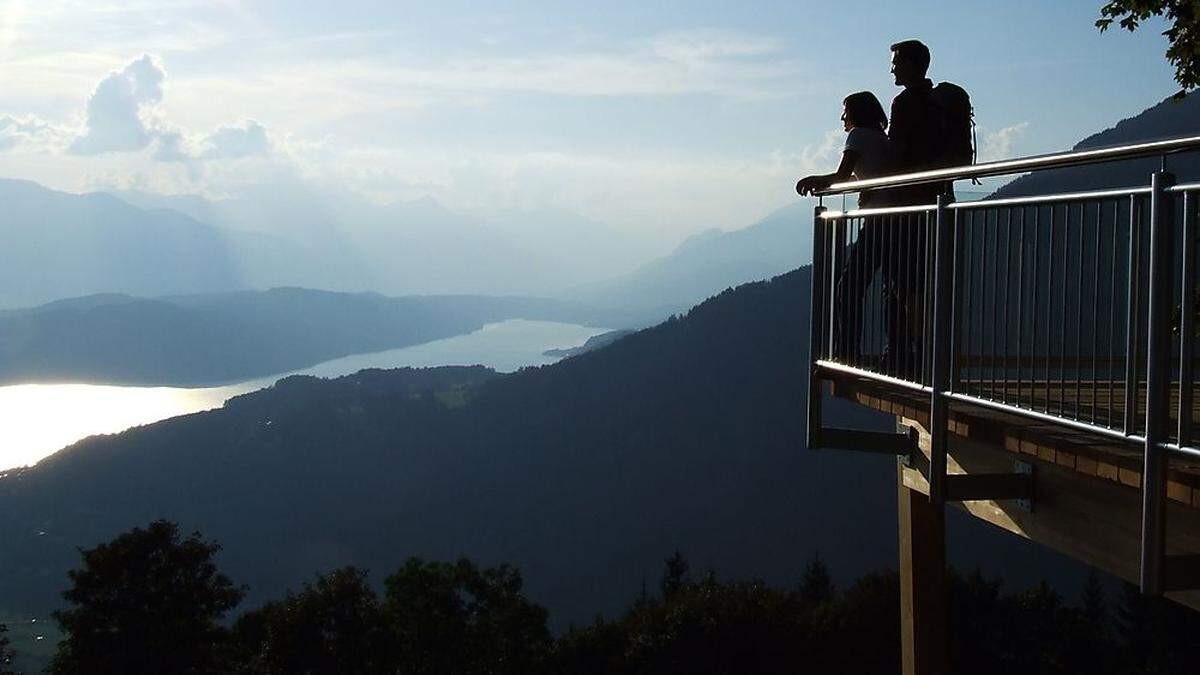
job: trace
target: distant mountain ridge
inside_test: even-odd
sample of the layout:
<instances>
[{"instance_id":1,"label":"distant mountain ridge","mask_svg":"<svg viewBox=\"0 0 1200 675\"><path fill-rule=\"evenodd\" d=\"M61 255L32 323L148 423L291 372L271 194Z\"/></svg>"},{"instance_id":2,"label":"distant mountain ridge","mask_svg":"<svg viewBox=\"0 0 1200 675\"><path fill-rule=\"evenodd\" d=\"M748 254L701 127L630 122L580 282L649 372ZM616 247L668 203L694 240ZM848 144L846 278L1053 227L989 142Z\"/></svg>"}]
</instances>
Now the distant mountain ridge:
<instances>
[{"instance_id":1,"label":"distant mountain ridge","mask_svg":"<svg viewBox=\"0 0 1200 675\"><path fill-rule=\"evenodd\" d=\"M153 385L194 385L224 383L294 370L342 356L401 347L469 332L489 323L509 319L552 320L601 326L622 325L633 318L618 312L596 310L562 301L515 297L437 296L389 297L373 293L350 294L294 288L279 288L270 290L143 298L114 293L57 301L36 308L0 312L0 383L61 381Z\"/></svg>"},{"instance_id":2,"label":"distant mountain ridge","mask_svg":"<svg viewBox=\"0 0 1200 675\"><path fill-rule=\"evenodd\" d=\"M1000 198L1149 185L1151 173L1160 169L1164 160L1159 157L1137 159L1044 171L1019 177L995 191L991 197ZM1073 151L1130 144L1177 137L1200 135L1200 94L1192 93L1180 100L1168 98L1132 117L1120 121L1112 127L1088 136L1075 145ZM1167 156L1164 163L1180 182L1200 179L1200 153L1190 152Z\"/></svg>"},{"instance_id":3,"label":"distant mountain ridge","mask_svg":"<svg viewBox=\"0 0 1200 675\"><path fill-rule=\"evenodd\" d=\"M631 235L567 212L540 211L483 213L471 216L452 212L430 197L379 205L350 194L319 194L306 186L289 184L276 191L255 185L242 197L214 200L195 195L163 195L138 191L113 191L120 198L146 208L168 208L185 212L199 220L231 230L263 233L288 239L307 246L328 247L328 252L357 263L359 276L345 275L359 289L370 289L391 294L436 293L547 294L582 281L605 278L634 265L639 259ZM288 277L286 271L267 267L267 285L289 284L343 289L350 288L323 277Z\"/></svg>"},{"instance_id":4,"label":"distant mountain ridge","mask_svg":"<svg viewBox=\"0 0 1200 675\"><path fill-rule=\"evenodd\" d=\"M771 278L811 261L812 205L798 200L743 228L729 231L709 230L689 237L669 255L646 264L629 274L607 282L578 288L566 296L600 306L623 307L665 316L685 309L728 288L747 282Z\"/></svg>"},{"instance_id":5,"label":"distant mountain ridge","mask_svg":"<svg viewBox=\"0 0 1200 675\"><path fill-rule=\"evenodd\" d=\"M4 217L0 219L0 306L22 306L99 292L150 294L224 291L243 287L244 279L234 249L247 243L240 236L219 230L177 212L147 212L106 194L75 195L49 190L29 181L0 179L0 201L4 206Z\"/></svg>"}]
</instances>

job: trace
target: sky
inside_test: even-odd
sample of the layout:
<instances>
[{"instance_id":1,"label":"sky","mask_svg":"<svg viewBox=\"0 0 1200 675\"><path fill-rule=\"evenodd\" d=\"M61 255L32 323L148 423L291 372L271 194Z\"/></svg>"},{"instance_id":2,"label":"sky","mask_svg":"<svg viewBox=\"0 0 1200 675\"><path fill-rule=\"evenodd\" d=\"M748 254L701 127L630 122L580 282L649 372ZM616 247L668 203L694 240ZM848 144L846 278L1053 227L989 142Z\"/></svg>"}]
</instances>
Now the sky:
<instances>
[{"instance_id":1,"label":"sky","mask_svg":"<svg viewBox=\"0 0 1200 675\"><path fill-rule=\"evenodd\" d=\"M793 182L805 173L833 170L841 145L840 100L851 91L871 90L886 104L897 91L889 76L890 43L917 36L933 51L932 78L956 82L971 92L979 123L981 160L1065 150L1081 138L1142 110L1176 91L1157 22L1135 33L1094 28L1100 0L1036 0L850 3L822 0L775 2L432 2L134 1L0 0L0 177L28 179L71 192L130 187L155 192L234 196L254 185L303 183L383 202L431 197L457 212L564 209L665 245L704 228L737 228L795 200Z\"/></svg>"}]
</instances>

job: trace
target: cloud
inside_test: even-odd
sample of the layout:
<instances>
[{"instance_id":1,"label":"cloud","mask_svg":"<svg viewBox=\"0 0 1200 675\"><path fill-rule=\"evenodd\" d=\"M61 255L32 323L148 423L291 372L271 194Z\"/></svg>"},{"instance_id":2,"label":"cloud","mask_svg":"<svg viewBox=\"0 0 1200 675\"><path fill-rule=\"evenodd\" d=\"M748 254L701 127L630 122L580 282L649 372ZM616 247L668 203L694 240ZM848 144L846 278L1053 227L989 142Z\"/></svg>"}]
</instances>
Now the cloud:
<instances>
[{"instance_id":1,"label":"cloud","mask_svg":"<svg viewBox=\"0 0 1200 675\"><path fill-rule=\"evenodd\" d=\"M1030 122L1026 121L1005 127L993 132L984 130L981 140L977 149L978 155L978 161L983 162L1011 158L1013 143L1022 136L1029 126Z\"/></svg>"},{"instance_id":2,"label":"cloud","mask_svg":"<svg viewBox=\"0 0 1200 675\"><path fill-rule=\"evenodd\" d=\"M234 159L252 156L264 156L271 152L271 144L268 138L266 128L255 120L247 120L237 125L221 126L204 140L208 148L201 156L208 159Z\"/></svg>"},{"instance_id":3,"label":"cloud","mask_svg":"<svg viewBox=\"0 0 1200 675\"><path fill-rule=\"evenodd\" d=\"M20 146L26 146L44 150L50 149L62 145L67 135L59 128L33 115L22 117L17 117L9 115L0 115L0 152L12 150Z\"/></svg>"},{"instance_id":4,"label":"cloud","mask_svg":"<svg viewBox=\"0 0 1200 675\"><path fill-rule=\"evenodd\" d=\"M652 51L657 55L670 61L688 64L693 64L728 58L764 56L780 51L783 45L774 38L748 35L713 29L699 29L686 31L673 31L660 34L651 40Z\"/></svg>"},{"instance_id":5,"label":"cloud","mask_svg":"<svg viewBox=\"0 0 1200 675\"><path fill-rule=\"evenodd\" d=\"M40 140L44 150L65 149L68 154L87 156L103 154L140 154L154 161L182 165L191 181L202 178L206 165L214 162L266 156L272 152L272 144L265 126L254 120L220 126L209 134L196 134L163 122L161 108L165 97L167 74L157 58L147 54L110 73L101 80L87 101L84 127L81 131L55 125L33 118L0 117L0 152ZM50 142L58 139L57 149Z\"/></svg>"},{"instance_id":6,"label":"cloud","mask_svg":"<svg viewBox=\"0 0 1200 675\"><path fill-rule=\"evenodd\" d=\"M88 155L118 151L136 151L148 147L157 135L147 122L151 109L162 102L166 73L153 57L144 55L120 71L112 72L99 83L87 103L85 132L68 148L74 154Z\"/></svg>"}]
</instances>

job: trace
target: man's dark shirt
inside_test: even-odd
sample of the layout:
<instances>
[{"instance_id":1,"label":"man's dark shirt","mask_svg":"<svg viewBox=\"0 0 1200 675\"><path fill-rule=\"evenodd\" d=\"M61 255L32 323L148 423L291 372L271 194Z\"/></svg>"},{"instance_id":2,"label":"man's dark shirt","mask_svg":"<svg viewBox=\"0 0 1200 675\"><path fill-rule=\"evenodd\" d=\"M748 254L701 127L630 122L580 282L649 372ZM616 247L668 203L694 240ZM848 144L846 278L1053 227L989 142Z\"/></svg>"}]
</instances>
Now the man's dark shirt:
<instances>
[{"instance_id":1,"label":"man's dark shirt","mask_svg":"<svg viewBox=\"0 0 1200 675\"><path fill-rule=\"evenodd\" d=\"M936 150L940 145L936 136L940 131L937 120L931 111L932 80L926 79L919 83L905 88L893 98L888 134L897 173L909 173L936 168ZM929 184L894 191L888 201L893 204L930 204L936 201L937 195L948 188L948 184Z\"/></svg>"}]
</instances>

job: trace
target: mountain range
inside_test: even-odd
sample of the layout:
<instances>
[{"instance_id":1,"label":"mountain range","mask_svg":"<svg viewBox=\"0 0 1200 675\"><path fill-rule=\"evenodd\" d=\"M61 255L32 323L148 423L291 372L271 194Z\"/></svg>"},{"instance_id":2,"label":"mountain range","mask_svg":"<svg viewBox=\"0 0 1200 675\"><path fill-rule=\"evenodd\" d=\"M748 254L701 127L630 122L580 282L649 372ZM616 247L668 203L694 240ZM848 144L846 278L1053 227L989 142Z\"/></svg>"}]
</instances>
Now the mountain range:
<instances>
[{"instance_id":1,"label":"mountain range","mask_svg":"<svg viewBox=\"0 0 1200 675\"><path fill-rule=\"evenodd\" d=\"M645 583L655 583L663 558L680 548L700 571L709 567L722 576L788 583L817 549L842 580L895 563L895 463L891 458L840 452L810 452L803 449L808 268L727 291L678 317L553 365L500 376L484 368L369 370L331 380L295 376L229 401L221 408L79 442L30 468L13 470L0 480L0 613L43 616L54 607L79 548L160 517L222 542L221 566L238 582L250 585L250 604L278 595L321 570L352 563L384 575L412 554L439 560L465 555L486 564L510 561L527 573L529 597L549 608L559 628L623 607ZM960 564L1003 565L1006 578L1063 577L1064 562L1011 538L956 521L952 544ZM828 409L842 424L880 429L891 422L860 408L831 400Z\"/></svg>"}]
</instances>

